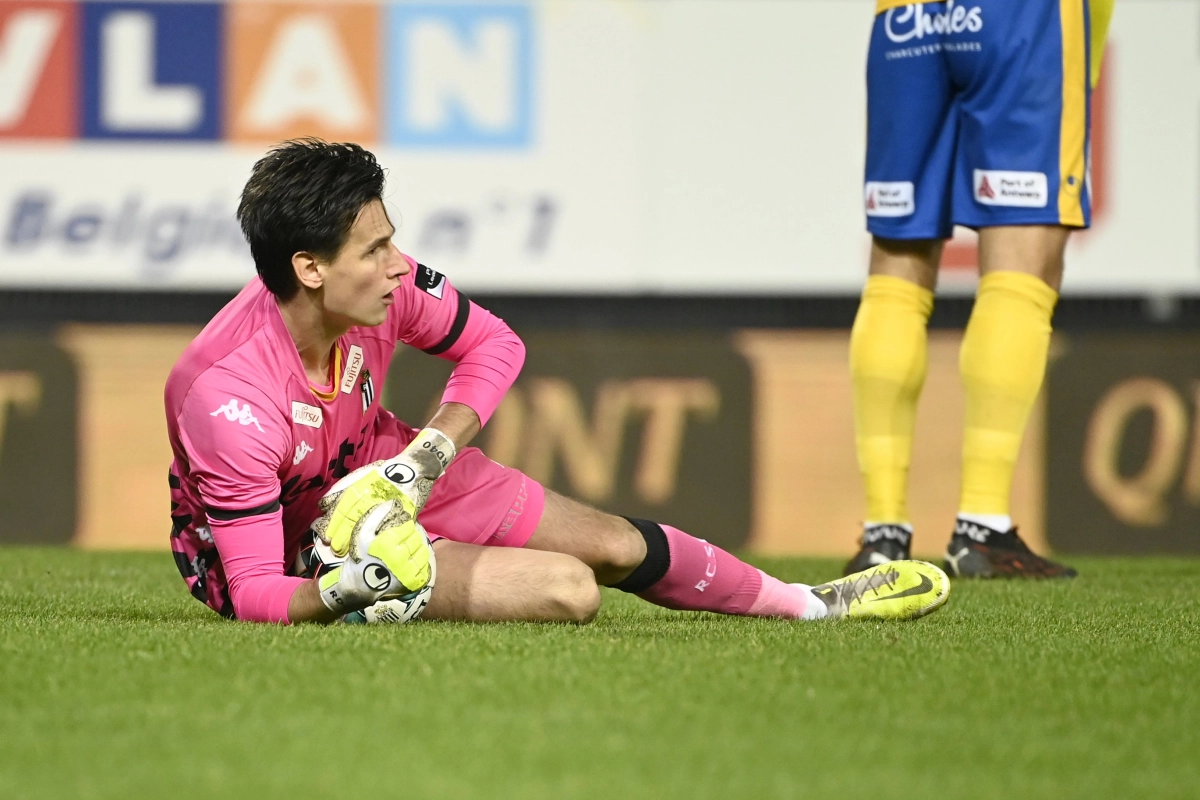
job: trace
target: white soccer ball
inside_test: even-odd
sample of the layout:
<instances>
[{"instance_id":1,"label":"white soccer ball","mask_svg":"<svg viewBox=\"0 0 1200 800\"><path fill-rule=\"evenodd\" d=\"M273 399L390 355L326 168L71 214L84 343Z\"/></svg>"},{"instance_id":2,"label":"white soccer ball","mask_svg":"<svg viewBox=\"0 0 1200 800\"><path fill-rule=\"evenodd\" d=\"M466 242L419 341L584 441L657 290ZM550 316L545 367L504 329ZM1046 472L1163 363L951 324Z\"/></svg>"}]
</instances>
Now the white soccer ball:
<instances>
[{"instance_id":1,"label":"white soccer ball","mask_svg":"<svg viewBox=\"0 0 1200 800\"><path fill-rule=\"evenodd\" d=\"M382 600L364 609L344 615L343 621L349 624L402 624L418 618L430 600L436 582L437 572L436 559L431 549L430 556L430 579L428 584L419 591L401 597ZM330 547L322 542L311 529L305 533L305 539L297 558L296 573L305 578L319 577L342 564L345 558L335 554ZM414 524L428 542L428 534L419 523Z\"/></svg>"}]
</instances>

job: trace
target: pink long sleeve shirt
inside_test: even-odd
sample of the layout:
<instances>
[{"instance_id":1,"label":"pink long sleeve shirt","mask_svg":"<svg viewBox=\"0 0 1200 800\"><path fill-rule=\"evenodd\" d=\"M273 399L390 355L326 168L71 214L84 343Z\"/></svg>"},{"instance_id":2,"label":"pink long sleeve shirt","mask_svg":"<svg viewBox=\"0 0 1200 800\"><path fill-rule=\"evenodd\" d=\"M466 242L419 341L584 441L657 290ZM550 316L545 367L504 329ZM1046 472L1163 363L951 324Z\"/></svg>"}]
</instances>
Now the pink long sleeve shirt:
<instances>
[{"instance_id":1,"label":"pink long sleeve shirt","mask_svg":"<svg viewBox=\"0 0 1200 800\"><path fill-rule=\"evenodd\" d=\"M409 259L413 271L402 278L385 321L377 327L352 327L334 346L332 383L324 387L312 387L273 296L257 277L215 316L185 351L167 379L165 398L168 431L174 457L169 476L173 524L170 538L176 562L193 596L225 616L257 621L288 623L288 602L303 579L288 575L325 488L365 462L380 407L378 398L398 341L457 363L441 400L469 405L485 424L520 371L524 358L524 345L505 323L457 292L443 276Z\"/></svg>"}]
</instances>

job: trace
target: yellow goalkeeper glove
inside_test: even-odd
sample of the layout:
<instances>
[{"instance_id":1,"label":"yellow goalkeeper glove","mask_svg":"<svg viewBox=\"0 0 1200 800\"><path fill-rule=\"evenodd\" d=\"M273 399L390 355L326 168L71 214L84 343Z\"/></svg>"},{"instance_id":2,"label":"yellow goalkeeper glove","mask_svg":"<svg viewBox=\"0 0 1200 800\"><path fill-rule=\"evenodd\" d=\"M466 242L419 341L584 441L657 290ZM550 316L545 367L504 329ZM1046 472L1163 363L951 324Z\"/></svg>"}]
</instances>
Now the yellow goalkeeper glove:
<instances>
[{"instance_id":1,"label":"yellow goalkeeper glove","mask_svg":"<svg viewBox=\"0 0 1200 800\"><path fill-rule=\"evenodd\" d=\"M434 555L425 533L410 514L392 501L378 504L359 520L351 533L346 559L342 564L319 578L320 596L327 608L340 615L363 609L382 599L407 595L422 589L429 583Z\"/></svg>"},{"instance_id":2,"label":"yellow goalkeeper glove","mask_svg":"<svg viewBox=\"0 0 1200 800\"><path fill-rule=\"evenodd\" d=\"M444 434L434 428L424 428L398 457L359 468L339 480L319 502L321 517L313 526L316 534L340 557L347 554L355 527L364 516L376 506L390 501L414 519L427 501L434 482L440 477L456 454L454 443Z\"/></svg>"}]
</instances>

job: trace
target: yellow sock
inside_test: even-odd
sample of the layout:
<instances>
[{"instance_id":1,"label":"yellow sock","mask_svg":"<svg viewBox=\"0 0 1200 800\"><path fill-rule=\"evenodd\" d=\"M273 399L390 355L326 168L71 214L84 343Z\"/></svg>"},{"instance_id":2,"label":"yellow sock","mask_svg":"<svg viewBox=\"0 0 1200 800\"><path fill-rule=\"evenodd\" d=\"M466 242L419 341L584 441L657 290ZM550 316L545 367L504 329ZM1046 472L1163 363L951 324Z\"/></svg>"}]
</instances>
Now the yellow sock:
<instances>
[{"instance_id":1,"label":"yellow sock","mask_svg":"<svg viewBox=\"0 0 1200 800\"><path fill-rule=\"evenodd\" d=\"M1011 484L1026 423L1044 378L1051 332L1051 319L1058 294L1040 279L1022 272L996 272L983 276L960 351L960 372L966 392L966 416L963 447L961 513L1008 515Z\"/></svg>"},{"instance_id":2,"label":"yellow sock","mask_svg":"<svg viewBox=\"0 0 1200 800\"><path fill-rule=\"evenodd\" d=\"M927 342L926 325L933 306L933 293L907 280L888 276L871 276L866 283L851 336L850 363L854 391L857 456L866 487L868 521L907 523L906 486L911 455L916 406L925 379L927 364Z\"/></svg>"}]
</instances>

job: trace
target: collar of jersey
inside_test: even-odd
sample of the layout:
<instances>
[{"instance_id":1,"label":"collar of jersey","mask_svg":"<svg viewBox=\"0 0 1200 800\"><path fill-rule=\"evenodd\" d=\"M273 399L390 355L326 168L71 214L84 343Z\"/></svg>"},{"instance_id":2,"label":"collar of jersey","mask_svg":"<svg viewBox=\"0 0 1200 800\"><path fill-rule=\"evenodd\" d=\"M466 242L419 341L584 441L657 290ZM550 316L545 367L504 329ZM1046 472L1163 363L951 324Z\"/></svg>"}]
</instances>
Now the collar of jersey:
<instances>
[{"instance_id":1,"label":"collar of jersey","mask_svg":"<svg viewBox=\"0 0 1200 800\"><path fill-rule=\"evenodd\" d=\"M329 391L323 391L318 387L309 382L309 387L313 394L319 399L325 402L331 402L336 398L342 373L342 357L340 349L335 341L333 348L333 364L332 377Z\"/></svg>"},{"instance_id":2,"label":"collar of jersey","mask_svg":"<svg viewBox=\"0 0 1200 800\"><path fill-rule=\"evenodd\" d=\"M281 311L274 297L256 275L252 283L260 294L262 303L269 304L268 316L270 329L279 348L290 353L291 370L296 377L307 385L314 396L325 402L331 402L336 399L342 376L343 359L338 342L334 344L334 368L329 392L323 391L318 387L312 385L308 378L294 341L284 322Z\"/></svg>"}]
</instances>

